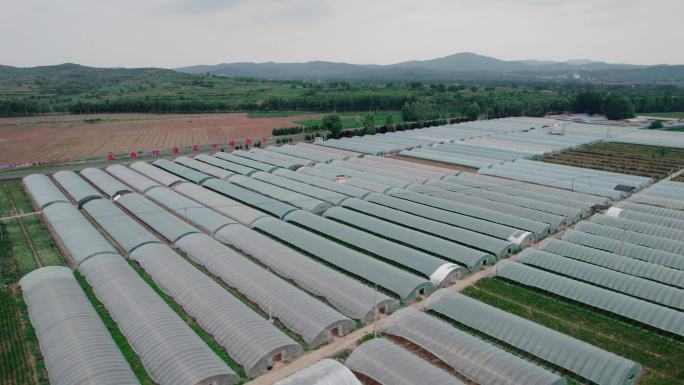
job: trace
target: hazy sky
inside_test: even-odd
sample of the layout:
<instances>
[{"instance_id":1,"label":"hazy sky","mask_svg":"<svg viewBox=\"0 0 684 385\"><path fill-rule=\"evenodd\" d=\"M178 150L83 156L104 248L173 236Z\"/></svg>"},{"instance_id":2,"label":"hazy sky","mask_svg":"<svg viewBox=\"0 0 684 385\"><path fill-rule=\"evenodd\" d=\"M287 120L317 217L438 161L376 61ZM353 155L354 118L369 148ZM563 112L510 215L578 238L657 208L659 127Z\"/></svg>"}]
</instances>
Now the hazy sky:
<instances>
[{"instance_id":1,"label":"hazy sky","mask_svg":"<svg viewBox=\"0 0 684 385\"><path fill-rule=\"evenodd\" d=\"M468 51L510 60L531 58L549 60L588 59L643 64L684 64L684 0L289 0L0 0L0 64L30 66L74 62L86 65L135 67L142 66L172 67L240 61L268 61L293 62L321 60L384 64L416 59L427 59L464 51Z\"/></svg>"}]
</instances>

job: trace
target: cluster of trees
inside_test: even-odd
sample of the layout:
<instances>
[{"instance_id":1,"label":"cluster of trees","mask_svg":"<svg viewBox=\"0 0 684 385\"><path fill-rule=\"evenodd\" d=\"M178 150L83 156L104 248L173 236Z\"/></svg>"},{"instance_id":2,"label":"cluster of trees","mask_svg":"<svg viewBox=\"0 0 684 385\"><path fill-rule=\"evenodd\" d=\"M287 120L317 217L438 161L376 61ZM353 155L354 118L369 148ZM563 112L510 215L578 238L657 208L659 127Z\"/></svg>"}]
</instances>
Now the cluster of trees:
<instances>
[{"instance_id":1,"label":"cluster of trees","mask_svg":"<svg viewBox=\"0 0 684 385\"><path fill-rule=\"evenodd\" d=\"M332 114L326 115L323 119L323 128L329 131L329 137L334 138L338 138L342 136L348 137L370 135L380 132L380 133L400 131L450 124L464 121L464 119L443 119L423 120L394 124L392 115L388 114L383 125L376 126L375 121L375 117L371 112L364 117L362 128L343 130L342 119L336 114ZM313 135L309 138L314 139Z\"/></svg>"},{"instance_id":2,"label":"cluster of trees","mask_svg":"<svg viewBox=\"0 0 684 385\"><path fill-rule=\"evenodd\" d=\"M276 136L289 135L301 133L304 131L304 128L299 126L294 126L296 127L276 128L272 129L272 136Z\"/></svg>"},{"instance_id":3,"label":"cluster of trees","mask_svg":"<svg viewBox=\"0 0 684 385\"><path fill-rule=\"evenodd\" d=\"M630 99L626 96L614 94L605 95L599 92L588 91L578 93L575 98L575 111L591 114L605 114L608 119L615 120L626 119L634 117L635 108Z\"/></svg>"},{"instance_id":4,"label":"cluster of trees","mask_svg":"<svg viewBox=\"0 0 684 385\"><path fill-rule=\"evenodd\" d=\"M476 85L435 83L425 84L415 81L404 83L346 83L272 82L261 80L229 80L221 80L211 91L211 95L199 93L179 93L157 92L164 77L147 79L142 75L133 86L122 86L118 77L105 84L95 77L87 83L62 82L34 80L42 91L25 98L7 98L0 95L0 116L20 116L50 113L72 113L76 114L132 112L137 113L198 113L244 111L307 111L328 113L355 111L400 111L405 121L423 121L462 115L470 119L515 116L542 116L549 113L571 112L604 113L614 118L630 117L630 104L633 112L659 112L684 111L684 89L672 86L622 86L590 85L575 83L496 84ZM265 83L263 91L267 96L256 101L250 92L238 93L245 82ZM184 79L182 83L203 88L219 80L212 78ZM279 92L270 94L267 90L275 85L281 87ZM117 84L120 90L113 94L104 92ZM146 96L138 94L142 88L148 91ZM291 85L282 93L282 83Z\"/></svg>"}]
</instances>

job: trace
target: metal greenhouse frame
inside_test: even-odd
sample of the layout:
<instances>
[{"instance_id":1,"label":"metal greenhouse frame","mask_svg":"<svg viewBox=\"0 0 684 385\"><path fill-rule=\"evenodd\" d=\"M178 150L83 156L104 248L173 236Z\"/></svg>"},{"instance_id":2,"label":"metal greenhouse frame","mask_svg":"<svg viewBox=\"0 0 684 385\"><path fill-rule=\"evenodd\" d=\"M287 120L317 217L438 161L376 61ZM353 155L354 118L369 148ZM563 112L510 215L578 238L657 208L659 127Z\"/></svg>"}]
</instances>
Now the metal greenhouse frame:
<instances>
[{"instance_id":1,"label":"metal greenhouse frame","mask_svg":"<svg viewBox=\"0 0 684 385\"><path fill-rule=\"evenodd\" d=\"M368 377L382 385L464 385L461 381L412 353L382 338L376 338L368 341L356 348L346 360L345 364L353 371Z\"/></svg>"},{"instance_id":2,"label":"metal greenhouse frame","mask_svg":"<svg viewBox=\"0 0 684 385\"><path fill-rule=\"evenodd\" d=\"M558 332L512 314L485 304L449 289L442 289L433 294L426 302L425 308L491 337L501 342L577 375L594 383L604 385L631 385L636 381L641 368L639 364Z\"/></svg>"},{"instance_id":3,"label":"metal greenhouse frame","mask_svg":"<svg viewBox=\"0 0 684 385\"><path fill-rule=\"evenodd\" d=\"M381 324L379 331L386 335L399 337L412 343L427 351L454 369L463 376L475 383L494 385L566 385L566 380L558 375L535 365L490 343L469 334L444 321L438 319L416 309L410 308L404 308L393 314Z\"/></svg>"},{"instance_id":4,"label":"metal greenhouse frame","mask_svg":"<svg viewBox=\"0 0 684 385\"><path fill-rule=\"evenodd\" d=\"M616 315L656 329L682 337L684 333L684 313L676 310L595 286L521 264L509 261L500 261L491 272L492 276L499 277L560 296Z\"/></svg>"},{"instance_id":5,"label":"metal greenhouse frame","mask_svg":"<svg viewBox=\"0 0 684 385\"><path fill-rule=\"evenodd\" d=\"M110 334L68 267L50 266L37 269L25 275L19 282L30 320L36 334L50 383L54 385L66 385L96 383L102 385L141 385Z\"/></svg>"}]
</instances>

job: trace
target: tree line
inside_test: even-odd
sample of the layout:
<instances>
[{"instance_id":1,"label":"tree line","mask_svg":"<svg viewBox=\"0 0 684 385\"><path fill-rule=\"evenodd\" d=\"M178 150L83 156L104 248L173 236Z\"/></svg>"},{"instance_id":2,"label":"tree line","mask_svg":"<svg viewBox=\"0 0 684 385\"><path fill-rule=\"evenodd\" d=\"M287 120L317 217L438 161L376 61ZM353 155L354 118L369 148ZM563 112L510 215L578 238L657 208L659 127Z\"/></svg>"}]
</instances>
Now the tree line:
<instances>
[{"instance_id":1,"label":"tree line","mask_svg":"<svg viewBox=\"0 0 684 385\"><path fill-rule=\"evenodd\" d=\"M220 99L191 99L180 97L157 98L143 97L124 97L108 100L52 100L39 98L13 99L0 99L0 116L24 116L51 113L87 114L92 113L200 113L223 112L290 111L332 112L400 110L405 121L420 121L457 116L492 118L512 116L542 116L550 113L579 112L594 114L603 113L614 119L630 118L634 113L684 111L684 92L678 89L615 89L588 90L562 89L549 90L513 87L503 88L469 86L426 86L417 84L388 91L384 89L348 92L318 87L310 93L292 96L274 96L259 100L224 101Z\"/></svg>"}]
</instances>

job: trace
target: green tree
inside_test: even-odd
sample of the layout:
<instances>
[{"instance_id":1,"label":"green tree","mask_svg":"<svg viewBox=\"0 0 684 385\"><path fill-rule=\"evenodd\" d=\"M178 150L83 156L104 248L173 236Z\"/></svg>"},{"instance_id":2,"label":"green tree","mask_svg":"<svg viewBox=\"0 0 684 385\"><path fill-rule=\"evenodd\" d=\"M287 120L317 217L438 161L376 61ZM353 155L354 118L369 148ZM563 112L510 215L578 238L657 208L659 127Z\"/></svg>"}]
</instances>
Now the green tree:
<instances>
[{"instance_id":1,"label":"green tree","mask_svg":"<svg viewBox=\"0 0 684 385\"><path fill-rule=\"evenodd\" d=\"M434 106L424 101L416 101L409 103L405 103L402 108L402 119L407 122L414 121L422 121L430 119L435 118L437 115L434 109Z\"/></svg>"},{"instance_id":2,"label":"green tree","mask_svg":"<svg viewBox=\"0 0 684 385\"><path fill-rule=\"evenodd\" d=\"M575 100L575 112L582 112L593 115L594 114L600 114L603 110L603 97L601 93L589 91L590 92L581 92L576 95Z\"/></svg>"},{"instance_id":3,"label":"green tree","mask_svg":"<svg viewBox=\"0 0 684 385\"><path fill-rule=\"evenodd\" d=\"M370 113L365 116L363 123L363 127L367 133L372 134L376 133L375 132L375 119L373 114L371 113Z\"/></svg>"},{"instance_id":4,"label":"green tree","mask_svg":"<svg viewBox=\"0 0 684 385\"><path fill-rule=\"evenodd\" d=\"M663 128L663 124L661 120L655 120L651 123L650 128L653 129L658 129Z\"/></svg>"},{"instance_id":5,"label":"green tree","mask_svg":"<svg viewBox=\"0 0 684 385\"><path fill-rule=\"evenodd\" d=\"M389 127L393 126L394 122L392 113L388 113L387 117L386 115L385 124L388 128Z\"/></svg>"},{"instance_id":6,"label":"green tree","mask_svg":"<svg viewBox=\"0 0 684 385\"><path fill-rule=\"evenodd\" d=\"M330 114L325 116L324 116L322 120L323 128L330 132L330 137L335 138L339 138L342 131L342 121L338 114Z\"/></svg>"},{"instance_id":7,"label":"green tree","mask_svg":"<svg viewBox=\"0 0 684 385\"><path fill-rule=\"evenodd\" d=\"M481 113L481 111L480 107L477 102L472 102L474 103L469 104L464 111L464 114L469 118L473 120L477 120Z\"/></svg>"},{"instance_id":8,"label":"green tree","mask_svg":"<svg viewBox=\"0 0 684 385\"><path fill-rule=\"evenodd\" d=\"M634 107L630 100L627 97L623 96L612 95L607 98L604 103L604 112L609 120L619 120L631 118L634 116Z\"/></svg>"}]
</instances>

